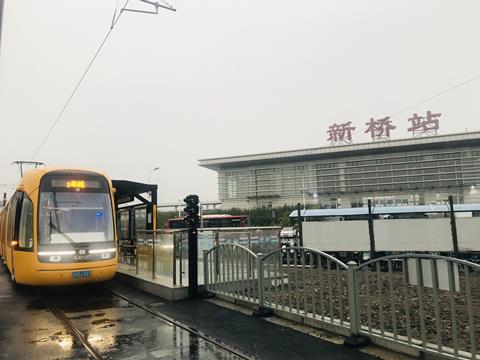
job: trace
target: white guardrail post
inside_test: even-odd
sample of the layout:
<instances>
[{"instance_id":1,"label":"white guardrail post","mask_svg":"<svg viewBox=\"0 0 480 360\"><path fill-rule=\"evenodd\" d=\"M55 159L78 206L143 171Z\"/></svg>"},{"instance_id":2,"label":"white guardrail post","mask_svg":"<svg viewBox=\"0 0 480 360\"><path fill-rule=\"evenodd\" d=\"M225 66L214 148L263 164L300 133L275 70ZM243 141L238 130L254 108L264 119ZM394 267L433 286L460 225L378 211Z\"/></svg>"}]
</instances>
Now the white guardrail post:
<instances>
[{"instance_id":1,"label":"white guardrail post","mask_svg":"<svg viewBox=\"0 0 480 360\"><path fill-rule=\"evenodd\" d=\"M348 298L350 321L350 330L351 334L345 340L345 344L350 346L357 347L364 345L368 339L365 337L360 335L360 309L358 301L358 288L356 280L356 271L358 267L356 262L351 261L346 265L348 265L347 274L347 280Z\"/></svg>"},{"instance_id":2,"label":"white guardrail post","mask_svg":"<svg viewBox=\"0 0 480 360\"><path fill-rule=\"evenodd\" d=\"M263 260L266 254L258 253L257 256L257 274L258 278L257 285L258 283L259 306L255 311L253 315L259 317L263 317L271 315L273 312L272 310L265 307L265 295L264 272L264 267Z\"/></svg>"},{"instance_id":3,"label":"white guardrail post","mask_svg":"<svg viewBox=\"0 0 480 360\"><path fill-rule=\"evenodd\" d=\"M259 297L259 307L262 308L264 307L265 299L264 277L264 271L263 262L264 254L261 253L257 254L258 258L257 257L258 265L258 275Z\"/></svg>"}]
</instances>

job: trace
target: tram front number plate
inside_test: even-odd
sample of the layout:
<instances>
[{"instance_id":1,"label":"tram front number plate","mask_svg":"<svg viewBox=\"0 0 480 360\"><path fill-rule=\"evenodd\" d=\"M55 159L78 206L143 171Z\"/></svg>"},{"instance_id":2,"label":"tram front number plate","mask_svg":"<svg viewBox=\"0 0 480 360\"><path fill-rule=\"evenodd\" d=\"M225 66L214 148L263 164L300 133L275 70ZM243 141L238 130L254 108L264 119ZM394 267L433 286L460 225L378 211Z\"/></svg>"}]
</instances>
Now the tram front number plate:
<instances>
[{"instance_id":1,"label":"tram front number plate","mask_svg":"<svg viewBox=\"0 0 480 360\"><path fill-rule=\"evenodd\" d=\"M76 272L72 272L72 278L79 278L90 277L91 275L91 271L74 271Z\"/></svg>"}]
</instances>

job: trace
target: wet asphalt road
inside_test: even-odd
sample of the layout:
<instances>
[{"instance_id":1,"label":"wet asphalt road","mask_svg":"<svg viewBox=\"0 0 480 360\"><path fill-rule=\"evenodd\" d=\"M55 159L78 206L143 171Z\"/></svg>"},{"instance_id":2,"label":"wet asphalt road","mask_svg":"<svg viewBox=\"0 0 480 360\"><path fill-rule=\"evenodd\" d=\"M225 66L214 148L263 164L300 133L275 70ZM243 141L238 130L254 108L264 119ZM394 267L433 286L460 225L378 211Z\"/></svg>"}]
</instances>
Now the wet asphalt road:
<instances>
[{"instance_id":1,"label":"wet asphalt road","mask_svg":"<svg viewBox=\"0 0 480 360\"><path fill-rule=\"evenodd\" d=\"M130 360L151 359L238 359L238 357L212 344L185 330L166 322L120 298L108 292L100 286L90 286L53 288L13 288L7 277L5 269L1 268L0 273L0 359L94 359L81 342L49 309L53 303L78 328L102 359L126 359Z\"/></svg>"}]
</instances>

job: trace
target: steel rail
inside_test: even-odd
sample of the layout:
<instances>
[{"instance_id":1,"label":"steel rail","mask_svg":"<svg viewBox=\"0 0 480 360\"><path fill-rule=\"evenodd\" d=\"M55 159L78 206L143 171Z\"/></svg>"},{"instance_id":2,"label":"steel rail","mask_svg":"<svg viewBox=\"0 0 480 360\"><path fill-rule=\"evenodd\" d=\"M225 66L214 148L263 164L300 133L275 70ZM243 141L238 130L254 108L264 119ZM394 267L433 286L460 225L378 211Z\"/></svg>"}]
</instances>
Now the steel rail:
<instances>
[{"instance_id":1,"label":"steel rail","mask_svg":"<svg viewBox=\"0 0 480 360\"><path fill-rule=\"evenodd\" d=\"M161 319L166 322L178 327L190 333L191 333L208 342L242 359L249 360L254 360L255 358L246 355L238 351L230 346L223 343L215 339L208 335L203 333L198 330L193 328L190 326L172 318L167 315L152 310L143 305L136 301L129 298L128 297L108 288L103 288L108 292L114 295L147 312L152 315Z\"/></svg>"},{"instance_id":2,"label":"steel rail","mask_svg":"<svg viewBox=\"0 0 480 360\"><path fill-rule=\"evenodd\" d=\"M75 325L71 319L69 319L63 311L50 301L45 301L46 304L51 311L63 324L70 333L76 337L95 360L103 360L103 358L95 349L89 342L85 337L80 329Z\"/></svg>"}]
</instances>

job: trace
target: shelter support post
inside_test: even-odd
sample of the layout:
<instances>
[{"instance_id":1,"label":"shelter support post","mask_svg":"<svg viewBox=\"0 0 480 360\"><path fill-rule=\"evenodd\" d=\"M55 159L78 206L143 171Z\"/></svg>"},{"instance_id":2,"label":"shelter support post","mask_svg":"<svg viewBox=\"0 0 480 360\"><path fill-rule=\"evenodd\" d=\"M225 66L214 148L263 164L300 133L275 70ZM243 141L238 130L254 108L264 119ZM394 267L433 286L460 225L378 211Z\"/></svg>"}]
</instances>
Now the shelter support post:
<instances>
[{"instance_id":1,"label":"shelter support post","mask_svg":"<svg viewBox=\"0 0 480 360\"><path fill-rule=\"evenodd\" d=\"M376 257L376 251L375 240L373 214L372 208L373 208L372 200L368 198L368 223L369 233L370 245L371 257L372 259Z\"/></svg>"}]
</instances>

